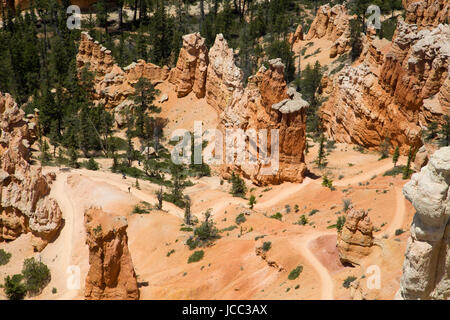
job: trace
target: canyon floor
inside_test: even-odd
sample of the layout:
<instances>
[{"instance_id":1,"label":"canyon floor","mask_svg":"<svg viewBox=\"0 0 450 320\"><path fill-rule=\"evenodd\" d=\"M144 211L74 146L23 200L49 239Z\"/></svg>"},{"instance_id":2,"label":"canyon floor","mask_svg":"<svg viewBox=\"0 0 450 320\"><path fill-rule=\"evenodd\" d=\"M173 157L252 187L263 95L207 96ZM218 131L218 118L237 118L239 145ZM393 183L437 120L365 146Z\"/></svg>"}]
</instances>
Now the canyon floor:
<instances>
[{"instance_id":1,"label":"canyon floor","mask_svg":"<svg viewBox=\"0 0 450 320\"><path fill-rule=\"evenodd\" d=\"M55 172L57 176L50 195L58 201L63 213L64 225L58 238L40 253L34 253L28 239L29 233L10 243L0 243L0 247L13 253L10 263L0 270L0 278L20 272L24 258L34 256L49 266L53 277L41 295L30 299L84 299L84 281L89 267L88 248L85 243L84 210L92 206L102 207L104 211L128 217L129 246L140 289L141 299L352 299L351 290L343 287L343 281L350 276L358 277L360 289L368 299L392 299L398 289L405 249L414 210L404 198L401 189L405 182L400 176L383 176L393 165L391 158L379 160L379 154L367 151L363 153L353 149L352 145L338 143L328 152L328 167L320 171L315 164L318 146L309 141L311 146L305 159L310 173L303 183L285 183L268 187L258 187L247 181L248 193L256 196L257 202L253 209L249 209L248 200L231 196L229 192L231 186L214 172L212 176L192 180L195 184L184 191L192 198L192 212L201 221L206 210L212 208L212 217L220 231L229 227L212 246L203 248L205 254L203 260L188 264L188 258L193 253L184 243L193 232L182 231L184 210L164 201L162 212L153 208L148 214L133 214L134 205L143 203L156 204L155 192L159 186L143 180L139 180L140 190L134 187L135 179L109 172L110 162L98 160L102 164L99 172L80 169L62 170L56 167L45 167L44 172ZM338 216L343 215L343 199L351 199L355 208L368 210L375 229L376 244L371 254L357 267L344 266L340 263L336 245L337 230L333 228ZM181 127L191 128L199 113L203 115L204 127L216 125L217 117L209 105L191 95L180 99L169 93L169 101L164 104L163 114L172 120L168 126L168 131ZM368 268L374 265L379 268L381 279L380 288L367 289ZM67 289L67 284L77 279L72 266L80 267L80 288ZM320 176L325 173L333 179L334 191L322 186ZM256 249L269 240L272 245L265 257L256 254ZM299 265L304 266L300 276L294 280L288 280L289 273ZM236 216L245 211L246 221L234 228ZM186 104L196 105L196 112L180 112ZM162 93L171 92L168 82L159 86ZM305 225L296 224L303 214L309 222ZM270 217L278 212L282 214L281 221ZM394 235L397 229L406 230L401 235ZM407 160L401 157L398 164L404 164ZM178 114L179 121L170 115Z\"/></svg>"}]
</instances>

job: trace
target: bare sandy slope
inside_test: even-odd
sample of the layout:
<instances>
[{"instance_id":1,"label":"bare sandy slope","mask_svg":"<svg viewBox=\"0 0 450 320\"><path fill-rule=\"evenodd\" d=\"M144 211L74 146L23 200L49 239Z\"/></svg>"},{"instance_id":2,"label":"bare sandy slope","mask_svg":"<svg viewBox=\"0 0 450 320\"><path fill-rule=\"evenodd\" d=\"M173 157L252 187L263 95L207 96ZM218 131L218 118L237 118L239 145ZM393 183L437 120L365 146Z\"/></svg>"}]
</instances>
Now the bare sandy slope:
<instances>
[{"instance_id":1,"label":"bare sandy slope","mask_svg":"<svg viewBox=\"0 0 450 320\"><path fill-rule=\"evenodd\" d=\"M392 299L397 289L408 231L399 236L394 235L396 229L408 230L414 209L402 197L401 188L405 181L398 177L383 177L382 173L393 166L390 158L378 161L379 155L371 152L362 154L343 144L337 144L328 156L328 168L320 170L314 166L318 146L311 147L306 159L309 170L314 174L301 184L285 183L279 186L255 187L248 182L250 193L256 195L257 203L252 211L248 207L248 200L233 197L229 194L230 186L228 182L220 183L220 178L216 176L194 180L195 185L184 190L193 199L192 212L201 220L205 211L211 207L216 225L221 232L221 237L210 247L195 249L204 251L204 257L200 262L186 263L193 252L184 244L193 231L183 231L183 210L165 202L162 211L153 210L148 214L132 214L133 206L143 201L156 204L155 192L159 187L140 179L141 191L133 187L135 180L105 171L73 170L61 173L57 168L46 168L45 171L57 171L57 177L51 192L63 210L65 224L59 237L39 254L33 253L29 244L29 235L24 235L18 240L0 246L13 253L12 261L0 270L0 277L20 271L24 257L34 256L39 257L52 269L52 280L38 299L79 299L83 297L84 281L88 268L88 250L85 244L83 213L90 205L102 206L104 210L128 217L129 247L140 285L141 299L350 299L349 290L342 287L343 280L349 276L357 276L369 299ZM328 229L342 213L343 198L351 199L355 207L368 210L375 227L378 245L359 268L344 267L339 262L336 247L336 229ZM376 290L368 289L363 277L368 267L375 264L380 267L383 287ZM80 266L80 290L67 290L68 266ZM313 178L325 173L334 179L335 191L323 187L321 178ZM255 252L264 242L271 242L271 248L264 259ZM304 269L297 279L289 281L288 274L300 264ZM237 226L235 217L243 211L247 220ZM305 226L296 224L302 214L309 220ZM270 217L277 212L282 214L281 222ZM56 294L50 293L54 286L57 290Z\"/></svg>"}]
</instances>

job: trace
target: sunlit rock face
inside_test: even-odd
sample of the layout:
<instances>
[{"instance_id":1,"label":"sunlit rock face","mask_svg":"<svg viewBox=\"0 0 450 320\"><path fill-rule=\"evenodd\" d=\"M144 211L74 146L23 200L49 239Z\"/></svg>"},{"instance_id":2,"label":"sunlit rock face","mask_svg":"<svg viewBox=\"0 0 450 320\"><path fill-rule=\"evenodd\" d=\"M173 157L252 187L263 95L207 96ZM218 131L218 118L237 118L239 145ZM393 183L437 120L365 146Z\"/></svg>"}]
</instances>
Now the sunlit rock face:
<instances>
[{"instance_id":1,"label":"sunlit rock face","mask_svg":"<svg viewBox=\"0 0 450 320\"><path fill-rule=\"evenodd\" d=\"M430 158L428 163L420 172L413 175L410 182L403 187L403 194L412 204L416 210L411 227L411 235L408 240L403 267L403 273L397 298L410 299L450 299L450 195L449 191L450 181L450 147L445 147L436 151Z\"/></svg>"}]
</instances>

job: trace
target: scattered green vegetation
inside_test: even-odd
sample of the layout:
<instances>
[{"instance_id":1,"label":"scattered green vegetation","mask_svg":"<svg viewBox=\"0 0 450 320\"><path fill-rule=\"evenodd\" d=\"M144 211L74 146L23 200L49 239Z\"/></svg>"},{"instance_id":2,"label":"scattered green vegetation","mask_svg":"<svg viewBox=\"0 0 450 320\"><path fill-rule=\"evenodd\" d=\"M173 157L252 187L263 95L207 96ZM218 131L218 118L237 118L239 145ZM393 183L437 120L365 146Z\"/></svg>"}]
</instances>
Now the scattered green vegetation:
<instances>
[{"instance_id":1,"label":"scattered green vegetation","mask_svg":"<svg viewBox=\"0 0 450 320\"><path fill-rule=\"evenodd\" d=\"M11 253L7 252L3 249L0 249L0 266L8 264L12 255Z\"/></svg>"},{"instance_id":2,"label":"scattered green vegetation","mask_svg":"<svg viewBox=\"0 0 450 320\"><path fill-rule=\"evenodd\" d=\"M245 222L246 220L245 214L244 213L240 213L237 217L236 215L235 221L237 225L238 225Z\"/></svg>"},{"instance_id":3,"label":"scattered green vegetation","mask_svg":"<svg viewBox=\"0 0 450 320\"><path fill-rule=\"evenodd\" d=\"M264 242L262 246L263 251L267 252L268 251L271 249L271 243L269 240L268 242Z\"/></svg>"},{"instance_id":4,"label":"scattered green vegetation","mask_svg":"<svg viewBox=\"0 0 450 320\"><path fill-rule=\"evenodd\" d=\"M40 294L44 287L50 282L51 278L50 271L48 267L44 263L36 261L34 258L25 259L23 266L22 273L25 283L26 288L29 294L36 295Z\"/></svg>"},{"instance_id":5,"label":"scattered green vegetation","mask_svg":"<svg viewBox=\"0 0 450 320\"><path fill-rule=\"evenodd\" d=\"M188 259L188 263L192 263L200 261L204 256L204 251L202 250L198 250L200 251L195 251Z\"/></svg>"},{"instance_id":6,"label":"scattered green vegetation","mask_svg":"<svg viewBox=\"0 0 450 320\"><path fill-rule=\"evenodd\" d=\"M299 275L300 275L303 270L303 266L301 265L298 266L289 273L288 278L289 280L293 280L297 279Z\"/></svg>"},{"instance_id":7,"label":"scattered green vegetation","mask_svg":"<svg viewBox=\"0 0 450 320\"><path fill-rule=\"evenodd\" d=\"M282 214L279 212L277 212L277 213L269 217L275 219L276 219L281 221L282 219Z\"/></svg>"},{"instance_id":8,"label":"scattered green vegetation","mask_svg":"<svg viewBox=\"0 0 450 320\"><path fill-rule=\"evenodd\" d=\"M343 282L343 287L345 288L349 288L352 282L356 280L357 278L354 276L348 276Z\"/></svg>"}]
</instances>

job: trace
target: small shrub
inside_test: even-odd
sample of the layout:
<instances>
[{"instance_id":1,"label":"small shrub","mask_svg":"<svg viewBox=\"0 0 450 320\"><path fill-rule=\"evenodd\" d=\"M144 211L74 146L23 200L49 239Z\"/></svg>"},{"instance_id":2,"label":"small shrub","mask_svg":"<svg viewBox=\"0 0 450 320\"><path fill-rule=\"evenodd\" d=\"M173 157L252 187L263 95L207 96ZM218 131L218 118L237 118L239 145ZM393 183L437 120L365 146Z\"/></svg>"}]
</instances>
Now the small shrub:
<instances>
[{"instance_id":1,"label":"small shrub","mask_svg":"<svg viewBox=\"0 0 450 320\"><path fill-rule=\"evenodd\" d=\"M308 222L308 221L305 215L301 215L301 216L298 222L299 225L303 225L303 226L307 224Z\"/></svg>"},{"instance_id":2,"label":"small shrub","mask_svg":"<svg viewBox=\"0 0 450 320\"><path fill-rule=\"evenodd\" d=\"M269 240L268 242L264 242L262 246L263 251L267 252L267 251L271 249L271 243Z\"/></svg>"},{"instance_id":3,"label":"small shrub","mask_svg":"<svg viewBox=\"0 0 450 320\"><path fill-rule=\"evenodd\" d=\"M395 176L399 174L402 174L405 166L399 165L387 171L382 175L385 176Z\"/></svg>"},{"instance_id":4,"label":"small shrub","mask_svg":"<svg viewBox=\"0 0 450 320\"><path fill-rule=\"evenodd\" d=\"M346 278L343 282L343 287L345 288L349 288L351 283L357 279L355 276L350 276Z\"/></svg>"},{"instance_id":5,"label":"small shrub","mask_svg":"<svg viewBox=\"0 0 450 320\"><path fill-rule=\"evenodd\" d=\"M323 179L322 182L322 186L332 189L333 188L332 181L327 175L324 175L322 179Z\"/></svg>"},{"instance_id":6,"label":"small shrub","mask_svg":"<svg viewBox=\"0 0 450 320\"><path fill-rule=\"evenodd\" d=\"M236 225L232 225L228 227L221 230L221 232L228 232L233 230L237 228L237 227Z\"/></svg>"},{"instance_id":7,"label":"small shrub","mask_svg":"<svg viewBox=\"0 0 450 320\"><path fill-rule=\"evenodd\" d=\"M291 212L291 208L289 204L286 204L285 207L285 211L287 214Z\"/></svg>"},{"instance_id":8,"label":"small shrub","mask_svg":"<svg viewBox=\"0 0 450 320\"><path fill-rule=\"evenodd\" d=\"M180 231L186 232L190 232L194 230L190 227L182 227L181 226Z\"/></svg>"},{"instance_id":9,"label":"small shrub","mask_svg":"<svg viewBox=\"0 0 450 320\"><path fill-rule=\"evenodd\" d=\"M192 263L200 261L204 256L204 251L202 250L198 250L200 251L195 251L188 259L188 263Z\"/></svg>"},{"instance_id":10,"label":"small shrub","mask_svg":"<svg viewBox=\"0 0 450 320\"><path fill-rule=\"evenodd\" d=\"M256 202L256 197L252 194L249 199L249 205L250 209L253 209L254 205Z\"/></svg>"},{"instance_id":11,"label":"small shrub","mask_svg":"<svg viewBox=\"0 0 450 320\"><path fill-rule=\"evenodd\" d=\"M298 266L294 269L292 270L288 276L288 279L291 280L295 280L299 276L303 269L303 266L300 265Z\"/></svg>"},{"instance_id":12,"label":"small shrub","mask_svg":"<svg viewBox=\"0 0 450 320\"><path fill-rule=\"evenodd\" d=\"M90 158L87 162L86 165L86 169L95 171L99 170L99 165L95 160L94 158Z\"/></svg>"},{"instance_id":13,"label":"small shrub","mask_svg":"<svg viewBox=\"0 0 450 320\"><path fill-rule=\"evenodd\" d=\"M29 259L25 259L23 266L22 272L25 282L27 290L30 294L35 295L41 293L43 288L50 282L51 278L50 270L44 263L36 261L33 257Z\"/></svg>"},{"instance_id":14,"label":"small shrub","mask_svg":"<svg viewBox=\"0 0 450 320\"><path fill-rule=\"evenodd\" d=\"M244 213L240 213L235 219L236 224L238 225L245 222L246 220L245 215Z\"/></svg>"},{"instance_id":15,"label":"small shrub","mask_svg":"<svg viewBox=\"0 0 450 320\"><path fill-rule=\"evenodd\" d=\"M276 219L280 221L282 220L282 214L279 212L277 212L277 213L269 217L275 219Z\"/></svg>"},{"instance_id":16,"label":"small shrub","mask_svg":"<svg viewBox=\"0 0 450 320\"><path fill-rule=\"evenodd\" d=\"M338 231L338 232L342 232L341 231L344 225L346 220L345 216L341 216L337 218L336 227Z\"/></svg>"},{"instance_id":17,"label":"small shrub","mask_svg":"<svg viewBox=\"0 0 450 320\"><path fill-rule=\"evenodd\" d=\"M9 263L11 257L11 253L4 251L6 250L0 249L0 266L3 265L7 265L5 264Z\"/></svg>"},{"instance_id":18,"label":"small shrub","mask_svg":"<svg viewBox=\"0 0 450 320\"><path fill-rule=\"evenodd\" d=\"M175 252L175 250L173 249L171 250L167 253L167 257L171 257L169 256Z\"/></svg>"},{"instance_id":19,"label":"small shrub","mask_svg":"<svg viewBox=\"0 0 450 320\"><path fill-rule=\"evenodd\" d=\"M395 236L398 236L404 233L405 231L402 229L397 229L395 232Z\"/></svg>"},{"instance_id":20,"label":"small shrub","mask_svg":"<svg viewBox=\"0 0 450 320\"><path fill-rule=\"evenodd\" d=\"M5 279L4 287L4 291L6 295L9 300L21 300L25 297L27 290L26 286L23 282L24 277L20 274L16 274L12 276L13 277L7 276Z\"/></svg>"},{"instance_id":21,"label":"small shrub","mask_svg":"<svg viewBox=\"0 0 450 320\"><path fill-rule=\"evenodd\" d=\"M320 211L318 209L314 209L310 211L308 215L311 216L312 216L318 212Z\"/></svg>"},{"instance_id":22,"label":"small shrub","mask_svg":"<svg viewBox=\"0 0 450 320\"><path fill-rule=\"evenodd\" d=\"M342 200L343 204L343 208L344 212L347 212L351 207L352 203L351 199L344 199Z\"/></svg>"},{"instance_id":23,"label":"small shrub","mask_svg":"<svg viewBox=\"0 0 450 320\"><path fill-rule=\"evenodd\" d=\"M52 289L52 294L56 294L57 292L57 290L54 286Z\"/></svg>"},{"instance_id":24,"label":"small shrub","mask_svg":"<svg viewBox=\"0 0 450 320\"><path fill-rule=\"evenodd\" d=\"M294 206L294 210L297 214L299 212L299 208L298 204L295 204Z\"/></svg>"},{"instance_id":25,"label":"small shrub","mask_svg":"<svg viewBox=\"0 0 450 320\"><path fill-rule=\"evenodd\" d=\"M194 237L191 237L187 239L186 244L189 248L191 250L195 249L199 244L199 241L198 240L193 238Z\"/></svg>"}]
</instances>

